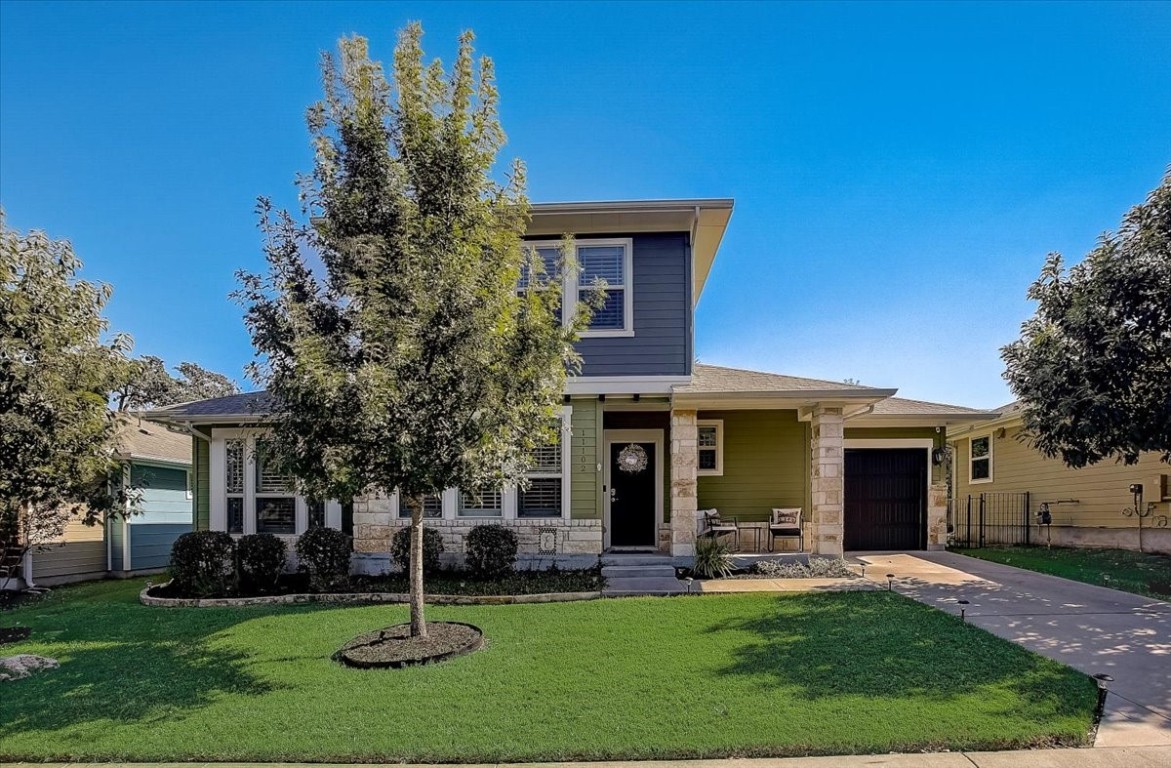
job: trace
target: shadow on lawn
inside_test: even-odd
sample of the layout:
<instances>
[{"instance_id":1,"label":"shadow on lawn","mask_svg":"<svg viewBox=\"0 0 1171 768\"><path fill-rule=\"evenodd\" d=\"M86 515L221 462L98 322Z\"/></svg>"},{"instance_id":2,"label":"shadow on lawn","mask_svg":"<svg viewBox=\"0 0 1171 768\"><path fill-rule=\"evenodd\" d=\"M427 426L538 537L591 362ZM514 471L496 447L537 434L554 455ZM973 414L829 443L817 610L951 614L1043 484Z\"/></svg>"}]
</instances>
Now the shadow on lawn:
<instances>
[{"instance_id":1,"label":"shadow on lawn","mask_svg":"<svg viewBox=\"0 0 1171 768\"><path fill-rule=\"evenodd\" d=\"M709 629L713 632L749 632L759 640L734 649L735 661L721 671L726 674L756 676L811 700L852 695L873 697L896 703L899 698L927 698L940 700L994 688L1005 688L1017 696L1020 704L1012 708L1021 717L1089 714L1097 696L1092 681L1072 670L1067 670L943 613L911 603L898 595L864 593L847 595L806 595L778 598L776 612Z\"/></svg>"},{"instance_id":2,"label":"shadow on lawn","mask_svg":"<svg viewBox=\"0 0 1171 768\"><path fill-rule=\"evenodd\" d=\"M244 650L224 648L212 642L214 636L239 624L272 614L271 608L207 609L164 609L144 607L137 602L137 589L109 600L76 601L83 587L59 591L64 600L51 600L29 609L22 617L34 630L26 648L18 650L57 658L62 666L19 681L4 683L0 704L0 746L6 737L21 733L55 730L98 721L144 724L180 718L224 693L261 697L277 687L248 671L249 654ZM323 610L315 605L302 608L283 607L282 613Z\"/></svg>"}]
</instances>

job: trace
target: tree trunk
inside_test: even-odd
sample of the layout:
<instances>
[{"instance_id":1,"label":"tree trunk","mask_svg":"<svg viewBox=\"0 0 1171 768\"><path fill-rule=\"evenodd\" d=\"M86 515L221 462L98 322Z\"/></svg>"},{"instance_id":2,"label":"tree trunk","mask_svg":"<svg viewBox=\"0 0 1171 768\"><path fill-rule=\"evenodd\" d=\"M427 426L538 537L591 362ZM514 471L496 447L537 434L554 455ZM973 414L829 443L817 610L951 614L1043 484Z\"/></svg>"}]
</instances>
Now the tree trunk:
<instances>
[{"instance_id":1,"label":"tree trunk","mask_svg":"<svg viewBox=\"0 0 1171 768\"><path fill-rule=\"evenodd\" d=\"M428 634L424 613L423 550L423 516L424 500L422 496L416 496L411 499L410 567L410 584L409 582L411 636L426 638Z\"/></svg>"}]
</instances>

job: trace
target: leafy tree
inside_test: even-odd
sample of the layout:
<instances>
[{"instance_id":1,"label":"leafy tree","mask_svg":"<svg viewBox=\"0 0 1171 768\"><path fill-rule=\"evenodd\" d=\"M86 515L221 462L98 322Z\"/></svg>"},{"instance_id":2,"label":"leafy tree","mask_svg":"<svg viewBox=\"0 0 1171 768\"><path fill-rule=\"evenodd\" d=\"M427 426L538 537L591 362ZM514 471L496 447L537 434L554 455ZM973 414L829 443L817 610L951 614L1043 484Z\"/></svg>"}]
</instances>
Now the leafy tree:
<instances>
[{"instance_id":1,"label":"leafy tree","mask_svg":"<svg viewBox=\"0 0 1171 768\"><path fill-rule=\"evenodd\" d=\"M535 448L551 439L567 373L579 362L571 343L589 308L567 329L558 322L559 282L543 279L542 263L521 244L529 213L523 164L515 161L502 183L491 176L504 136L497 117L497 93L490 59L473 60L472 33L463 33L450 75L437 60L425 65L420 24L412 24L401 33L394 54L393 85L369 56L366 39L355 36L340 40L340 58L323 57L324 100L309 109L308 122L316 154L315 172L301 184L310 226L300 225L262 199L259 206L269 268L267 276L242 274L238 293L259 359L249 372L282 406L272 420L271 450L308 497L349 499L362 494L398 492L411 511L411 633L425 637L422 561L424 496L454 486L475 490L522 484ZM309 267L318 257L325 271L320 278Z\"/></svg>"},{"instance_id":2,"label":"leafy tree","mask_svg":"<svg viewBox=\"0 0 1171 768\"><path fill-rule=\"evenodd\" d=\"M127 361L127 375L121 385L116 388L113 394L114 407L120 411L156 406L168 405L180 401L174 398L178 382L167 372L163 359L153 356L144 356L137 359Z\"/></svg>"},{"instance_id":3,"label":"leafy tree","mask_svg":"<svg viewBox=\"0 0 1171 768\"><path fill-rule=\"evenodd\" d=\"M233 380L223 374L206 369L196 363L186 361L180 362L176 369L179 373L177 402L185 402L226 396L239 393L239 388Z\"/></svg>"},{"instance_id":4,"label":"leafy tree","mask_svg":"<svg viewBox=\"0 0 1171 768\"><path fill-rule=\"evenodd\" d=\"M1158 188L1125 216L1120 231L1103 235L1097 247L1080 263L1065 271L1060 254L1050 254L1038 280L1029 289L1028 297L1038 303L1036 315L1023 324L1021 338L1001 350L1007 366L1005 377L1022 403L1024 424L1036 448L1049 457L1059 456L1070 467L1083 467L1113 455L1132 465L1144 451L1161 452L1163 461L1171 463L1171 175L1169 171Z\"/></svg>"},{"instance_id":5,"label":"leafy tree","mask_svg":"<svg viewBox=\"0 0 1171 768\"><path fill-rule=\"evenodd\" d=\"M208 370L192 362L181 362L176 368L180 377L171 376L161 358L153 356L145 356L129 361L129 376L114 392L115 407L120 411L152 407L160 407L177 403L220 397L238 393L239 389L233 380L222 374Z\"/></svg>"},{"instance_id":6,"label":"leafy tree","mask_svg":"<svg viewBox=\"0 0 1171 768\"><path fill-rule=\"evenodd\" d=\"M92 525L107 513L124 510L128 489L109 480L117 469L114 453L117 424L107 405L110 392L126 377L125 351L129 348L129 337L115 336L111 344L102 341L108 323L101 313L112 292L108 285L90 283L75 277L81 265L68 241L53 241L40 231L22 233L9 228L0 209L0 493L0 576L6 581L17 574L20 561L29 550L60 537L68 521L79 517Z\"/></svg>"}]
</instances>

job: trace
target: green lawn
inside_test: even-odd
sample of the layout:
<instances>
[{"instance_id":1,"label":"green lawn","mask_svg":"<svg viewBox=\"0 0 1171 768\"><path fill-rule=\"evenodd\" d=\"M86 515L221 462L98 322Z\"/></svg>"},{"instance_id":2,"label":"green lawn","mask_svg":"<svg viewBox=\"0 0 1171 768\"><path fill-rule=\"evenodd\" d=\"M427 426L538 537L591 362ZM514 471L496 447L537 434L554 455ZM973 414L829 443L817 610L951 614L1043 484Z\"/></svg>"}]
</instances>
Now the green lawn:
<instances>
[{"instance_id":1,"label":"green lawn","mask_svg":"<svg viewBox=\"0 0 1171 768\"><path fill-rule=\"evenodd\" d=\"M45 601L0 614L0 623L32 626L30 640L0 650L58 657L61 667L21 681L0 684L0 760L480 761L735 756L995 748L1085 743L1096 698L1093 682L1081 674L905 598L885 592L797 595L741 595L607 600L557 604L431 608L429 616L476 623L489 638L486 649L444 664L396 671L359 671L329 661L331 652L360 632L406 619L402 606L336 607L317 605L220 609L159 609L137 604L138 582L107 582L60 589Z\"/></svg>"},{"instance_id":2,"label":"green lawn","mask_svg":"<svg viewBox=\"0 0 1171 768\"><path fill-rule=\"evenodd\" d=\"M1026 547L959 549L959 553L986 560L1053 575L1090 584L1105 586L1163 600L1171 600L1171 557L1116 549L1097 549L1047 548L1034 546Z\"/></svg>"}]
</instances>

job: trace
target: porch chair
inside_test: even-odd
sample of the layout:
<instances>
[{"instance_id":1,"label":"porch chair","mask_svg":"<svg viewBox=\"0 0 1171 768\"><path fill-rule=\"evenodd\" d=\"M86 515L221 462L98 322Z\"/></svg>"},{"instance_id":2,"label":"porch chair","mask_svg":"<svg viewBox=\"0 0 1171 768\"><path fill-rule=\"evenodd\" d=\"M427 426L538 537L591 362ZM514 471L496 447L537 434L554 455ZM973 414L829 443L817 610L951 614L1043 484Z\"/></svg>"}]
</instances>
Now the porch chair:
<instances>
[{"instance_id":1,"label":"porch chair","mask_svg":"<svg viewBox=\"0 0 1171 768\"><path fill-rule=\"evenodd\" d=\"M725 518L721 517L717 509L700 510L699 515L703 527L699 534L717 538L722 535L732 534L735 542L735 550L739 551L740 545L739 526L737 517Z\"/></svg>"},{"instance_id":2,"label":"porch chair","mask_svg":"<svg viewBox=\"0 0 1171 768\"><path fill-rule=\"evenodd\" d=\"M803 552L803 539L801 523L802 508L772 508L768 530L768 536L769 542L768 551L773 552L775 539L779 537L786 538L796 537L798 541L798 552Z\"/></svg>"}]
</instances>

